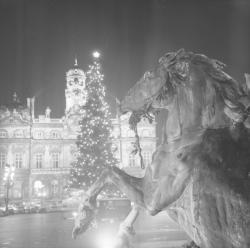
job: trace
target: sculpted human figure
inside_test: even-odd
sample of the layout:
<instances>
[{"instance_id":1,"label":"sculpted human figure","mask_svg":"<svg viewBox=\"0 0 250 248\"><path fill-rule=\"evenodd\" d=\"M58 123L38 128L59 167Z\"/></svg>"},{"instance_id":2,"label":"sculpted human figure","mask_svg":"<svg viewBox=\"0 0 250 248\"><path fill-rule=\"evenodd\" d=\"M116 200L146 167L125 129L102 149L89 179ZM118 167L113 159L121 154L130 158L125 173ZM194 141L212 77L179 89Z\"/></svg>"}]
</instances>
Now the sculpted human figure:
<instances>
[{"instance_id":1,"label":"sculpted human figure","mask_svg":"<svg viewBox=\"0 0 250 248\"><path fill-rule=\"evenodd\" d=\"M133 233L133 225L141 208L153 216L164 210L191 237L193 247L212 248L250 248L250 135L246 127L249 119L249 99L247 83L244 87L223 71L224 65L220 62L203 55L186 51L182 49L176 52L168 53L161 58L155 70L144 75L128 93L121 104L121 113L131 112L130 123L134 131L139 120L158 110L163 109L168 112L162 135L163 141L154 153L152 162L146 169L145 176L141 178L132 177L117 167L111 167L104 171L100 179L94 183L86 193L82 200L72 233L74 238L88 228L95 215L96 203L96 198L106 184L112 182L134 203L132 210L121 226L119 233L119 242L118 247L129 247L129 240Z\"/></svg>"}]
</instances>

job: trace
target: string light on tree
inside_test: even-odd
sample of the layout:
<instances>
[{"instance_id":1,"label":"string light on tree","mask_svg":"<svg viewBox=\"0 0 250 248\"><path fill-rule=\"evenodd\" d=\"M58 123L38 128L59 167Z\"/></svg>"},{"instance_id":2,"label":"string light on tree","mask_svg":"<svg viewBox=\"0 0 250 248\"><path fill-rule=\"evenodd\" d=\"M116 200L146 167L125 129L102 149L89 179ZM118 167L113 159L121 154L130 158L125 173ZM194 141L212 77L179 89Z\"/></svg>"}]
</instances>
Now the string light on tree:
<instances>
[{"instance_id":1,"label":"string light on tree","mask_svg":"<svg viewBox=\"0 0 250 248\"><path fill-rule=\"evenodd\" d=\"M72 163L72 168L70 174L69 187L74 188L82 188L86 190L90 185L98 179L104 169L110 166L116 166L118 162L114 155L112 144L112 126L110 110L105 98L105 87L103 84L104 75L102 73L101 65L99 59L101 55L97 50L93 54L93 63L89 66L89 70L86 74L86 83L87 97L85 105L81 106L80 113L83 113L79 123L80 127L76 143L78 151L77 154L76 161ZM122 194L111 185L105 193L113 196L119 196Z\"/></svg>"}]
</instances>

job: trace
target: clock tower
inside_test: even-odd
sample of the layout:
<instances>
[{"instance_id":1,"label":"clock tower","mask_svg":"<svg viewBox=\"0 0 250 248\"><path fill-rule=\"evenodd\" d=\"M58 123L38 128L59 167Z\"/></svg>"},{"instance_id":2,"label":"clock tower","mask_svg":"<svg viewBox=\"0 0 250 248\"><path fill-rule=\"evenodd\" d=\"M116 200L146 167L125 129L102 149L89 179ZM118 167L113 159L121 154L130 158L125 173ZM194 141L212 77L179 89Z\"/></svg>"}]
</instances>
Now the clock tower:
<instances>
[{"instance_id":1,"label":"clock tower","mask_svg":"<svg viewBox=\"0 0 250 248\"><path fill-rule=\"evenodd\" d=\"M75 61L74 68L69 70L66 74L66 91L65 89L66 106L65 113L66 117L70 118L72 116L79 115L79 108L86 103L86 95L87 95L85 87L85 83L86 77L84 71L79 68L77 61L77 59L75 59Z\"/></svg>"}]
</instances>

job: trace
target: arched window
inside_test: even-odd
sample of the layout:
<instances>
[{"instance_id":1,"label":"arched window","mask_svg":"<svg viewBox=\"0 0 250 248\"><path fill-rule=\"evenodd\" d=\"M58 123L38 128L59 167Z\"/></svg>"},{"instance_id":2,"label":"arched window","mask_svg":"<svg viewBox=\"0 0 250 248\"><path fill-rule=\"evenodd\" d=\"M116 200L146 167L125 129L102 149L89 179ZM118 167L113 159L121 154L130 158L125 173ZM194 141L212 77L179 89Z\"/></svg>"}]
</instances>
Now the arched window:
<instances>
[{"instance_id":1,"label":"arched window","mask_svg":"<svg viewBox=\"0 0 250 248\"><path fill-rule=\"evenodd\" d=\"M52 139L56 139L60 138L59 132L54 130L52 132L51 130L51 135L50 135Z\"/></svg>"},{"instance_id":2,"label":"arched window","mask_svg":"<svg viewBox=\"0 0 250 248\"><path fill-rule=\"evenodd\" d=\"M135 155L130 152L129 157L129 166L131 167L135 167L136 165L136 159Z\"/></svg>"},{"instance_id":3,"label":"arched window","mask_svg":"<svg viewBox=\"0 0 250 248\"><path fill-rule=\"evenodd\" d=\"M7 159L7 153L5 152L0 152L0 168L5 168L6 163Z\"/></svg>"},{"instance_id":4,"label":"arched window","mask_svg":"<svg viewBox=\"0 0 250 248\"><path fill-rule=\"evenodd\" d=\"M71 160L72 158L72 162L75 161L73 162L77 161L78 156L78 152L74 152L72 155Z\"/></svg>"},{"instance_id":5,"label":"arched window","mask_svg":"<svg viewBox=\"0 0 250 248\"><path fill-rule=\"evenodd\" d=\"M143 151L142 154L145 166L148 166L151 162L151 161L152 157L151 159L152 156L150 151Z\"/></svg>"},{"instance_id":6,"label":"arched window","mask_svg":"<svg viewBox=\"0 0 250 248\"><path fill-rule=\"evenodd\" d=\"M43 154L41 153L37 153L35 156L35 160L36 168L38 169L42 168L43 160Z\"/></svg>"},{"instance_id":7,"label":"arched window","mask_svg":"<svg viewBox=\"0 0 250 248\"><path fill-rule=\"evenodd\" d=\"M60 153L58 152L53 152L52 154L51 152L52 166L54 168L58 168L59 167L59 163Z\"/></svg>"},{"instance_id":8,"label":"arched window","mask_svg":"<svg viewBox=\"0 0 250 248\"><path fill-rule=\"evenodd\" d=\"M128 129L127 133L127 137L134 137L135 135L134 131L130 129Z\"/></svg>"},{"instance_id":9,"label":"arched window","mask_svg":"<svg viewBox=\"0 0 250 248\"><path fill-rule=\"evenodd\" d=\"M43 139L44 138L44 134L43 131L37 131L35 134L35 138L39 139Z\"/></svg>"},{"instance_id":10,"label":"arched window","mask_svg":"<svg viewBox=\"0 0 250 248\"><path fill-rule=\"evenodd\" d=\"M59 190L58 185L58 181L57 180L53 180L51 183L51 195L54 196L58 195L58 188Z\"/></svg>"},{"instance_id":11,"label":"arched window","mask_svg":"<svg viewBox=\"0 0 250 248\"><path fill-rule=\"evenodd\" d=\"M48 193L48 191L44 184L39 180L36 180L34 183L34 195L37 197L46 197Z\"/></svg>"},{"instance_id":12,"label":"arched window","mask_svg":"<svg viewBox=\"0 0 250 248\"><path fill-rule=\"evenodd\" d=\"M14 133L14 137L17 138L23 138L24 136L23 130L16 130Z\"/></svg>"},{"instance_id":13,"label":"arched window","mask_svg":"<svg viewBox=\"0 0 250 248\"><path fill-rule=\"evenodd\" d=\"M149 129L144 129L141 131L141 135L139 136L144 137L150 137L151 135L149 134L151 134Z\"/></svg>"},{"instance_id":14,"label":"arched window","mask_svg":"<svg viewBox=\"0 0 250 248\"><path fill-rule=\"evenodd\" d=\"M0 138L7 138L8 136L8 134L6 130L2 129L0 131Z\"/></svg>"},{"instance_id":15,"label":"arched window","mask_svg":"<svg viewBox=\"0 0 250 248\"><path fill-rule=\"evenodd\" d=\"M15 156L15 167L18 168L22 168L23 164L23 158L22 153L16 153Z\"/></svg>"},{"instance_id":16,"label":"arched window","mask_svg":"<svg viewBox=\"0 0 250 248\"><path fill-rule=\"evenodd\" d=\"M21 182L15 182L12 189L12 197L15 198L21 198L22 196L22 186Z\"/></svg>"},{"instance_id":17,"label":"arched window","mask_svg":"<svg viewBox=\"0 0 250 248\"><path fill-rule=\"evenodd\" d=\"M115 127L112 131L112 135L114 138L118 138L120 135L120 131L118 127Z\"/></svg>"},{"instance_id":18,"label":"arched window","mask_svg":"<svg viewBox=\"0 0 250 248\"><path fill-rule=\"evenodd\" d=\"M37 189L42 188L44 186L41 181L38 180L34 182L34 188Z\"/></svg>"},{"instance_id":19,"label":"arched window","mask_svg":"<svg viewBox=\"0 0 250 248\"><path fill-rule=\"evenodd\" d=\"M37 196L41 196L42 189L44 186L41 181L38 180L34 182L34 195Z\"/></svg>"}]
</instances>

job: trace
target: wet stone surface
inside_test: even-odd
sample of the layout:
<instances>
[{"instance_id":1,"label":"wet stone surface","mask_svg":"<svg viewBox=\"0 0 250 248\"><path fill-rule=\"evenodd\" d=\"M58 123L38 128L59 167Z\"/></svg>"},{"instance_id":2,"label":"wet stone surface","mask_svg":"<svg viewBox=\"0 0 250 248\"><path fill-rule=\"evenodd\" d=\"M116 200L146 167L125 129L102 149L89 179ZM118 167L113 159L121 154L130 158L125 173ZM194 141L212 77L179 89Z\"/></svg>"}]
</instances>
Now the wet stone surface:
<instances>
[{"instance_id":1,"label":"wet stone surface","mask_svg":"<svg viewBox=\"0 0 250 248\"><path fill-rule=\"evenodd\" d=\"M96 229L89 231L84 235L79 236L78 240L72 240L71 236L71 232L73 225L70 212L62 212L58 213L34 214L14 215L0 218L0 247L3 248L80 248L107 248L106 240L100 240L101 236L107 238L109 232L113 238L119 224L100 224ZM149 217L142 214L137 221L135 227L137 234L135 241L136 247L141 248L177 247L184 243L188 238L165 214L161 214L155 217Z\"/></svg>"}]
</instances>

